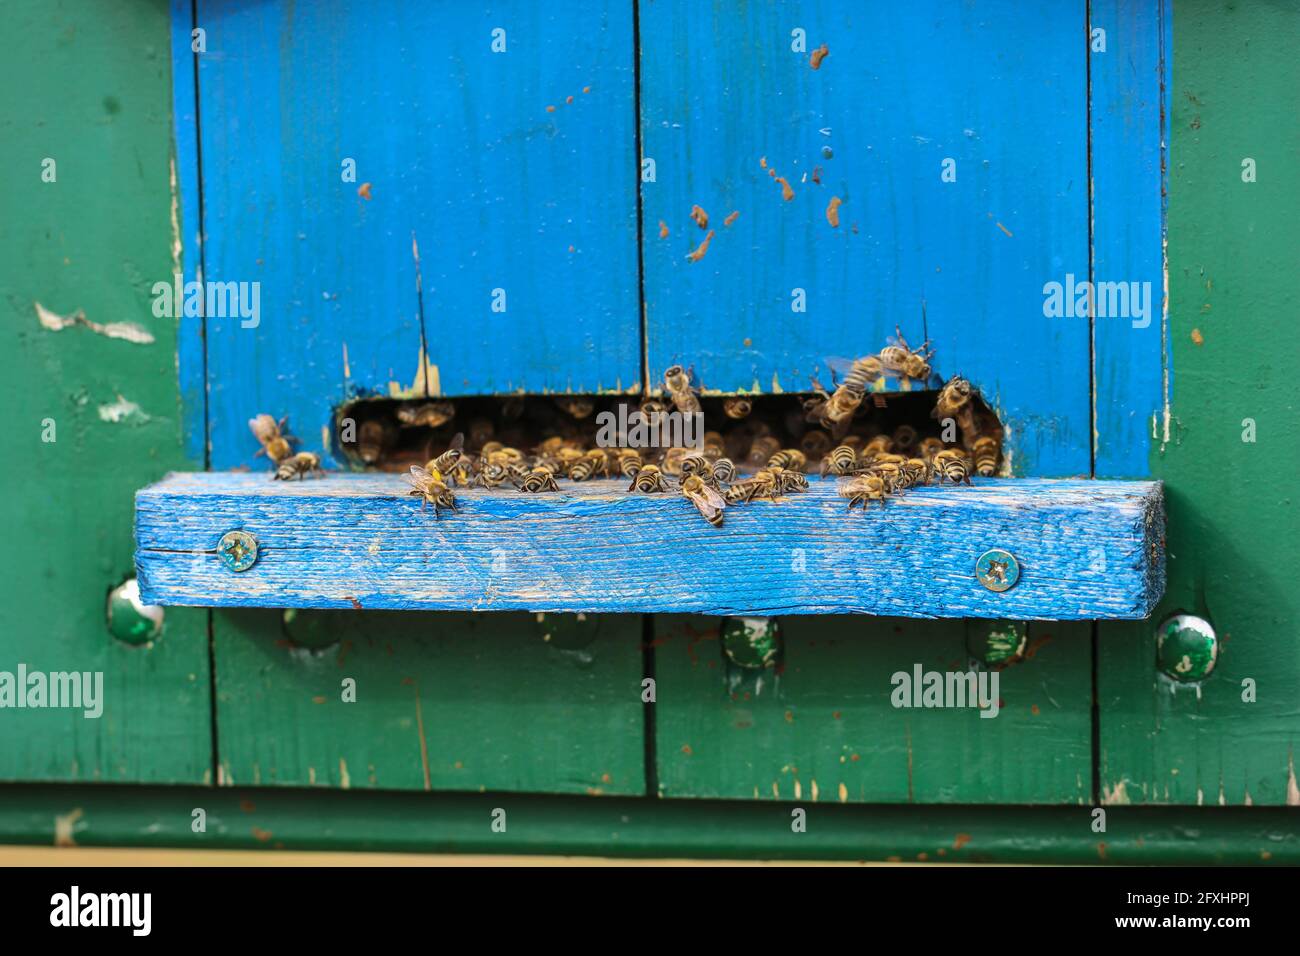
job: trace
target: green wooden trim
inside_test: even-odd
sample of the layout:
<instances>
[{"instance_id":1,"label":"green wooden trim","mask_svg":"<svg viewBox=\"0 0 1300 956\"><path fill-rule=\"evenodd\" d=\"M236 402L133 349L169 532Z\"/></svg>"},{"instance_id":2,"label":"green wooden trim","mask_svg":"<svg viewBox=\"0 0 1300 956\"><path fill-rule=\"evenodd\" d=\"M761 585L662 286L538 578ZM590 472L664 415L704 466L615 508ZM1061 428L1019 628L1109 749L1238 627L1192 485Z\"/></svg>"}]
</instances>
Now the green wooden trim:
<instances>
[{"instance_id":1,"label":"green wooden trim","mask_svg":"<svg viewBox=\"0 0 1300 956\"><path fill-rule=\"evenodd\" d=\"M805 803L807 832L791 832L791 804L478 794L343 793L319 791L107 786L11 785L0 789L0 843L112 846L591 855L633 857L800 859L979 863L1300 864L1300 816L1282 808L1109 808L1106 833L1093 833L1090 807L973 807L847 806ZM206 811L206 833L191 832L193 809ZM492 814L498 808L506 811L506 832L493 833Z\"/></svg>"}]
</instances>

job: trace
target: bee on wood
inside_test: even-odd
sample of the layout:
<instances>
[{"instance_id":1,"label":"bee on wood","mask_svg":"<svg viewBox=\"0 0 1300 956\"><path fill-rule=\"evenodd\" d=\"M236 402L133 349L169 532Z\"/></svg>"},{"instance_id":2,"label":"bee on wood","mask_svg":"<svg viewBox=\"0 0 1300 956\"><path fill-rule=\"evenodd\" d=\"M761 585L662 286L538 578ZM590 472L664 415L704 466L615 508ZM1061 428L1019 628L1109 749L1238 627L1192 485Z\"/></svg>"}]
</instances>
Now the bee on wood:
<instances>
[{"instance_id":1,"label":"bee on wood","mask_svg":"<svg viewBox=\"0 0 1300 956\"><path fill-rule=\"evenodd\" d=\"M770 457L766 463L767 467L802 472L806 467L807 459L802 451L795 449L783 449Z\"/></svg>"},{"instance_id":2,"label":"bee on wood","mask_svg":"<svg viewBox=\"0 0 1300 956\"><path fill-rule=\"evenodd\" d=\"M704 455L696 452L692 452L682 457L680 464L681 483L684 486L688 478L697 477L701 479L707 484L712 484L714 480L714 470L712 465Z\"/></svg>"},{"instance_id":3,"label":"bee on wood","mask_svg":"<svg viewBox=\"0 0 1300 956\"><path fill-rule=\"evenodd\" d=\"M767 469L762 469L749 478L731 484L723 496L728 504L747 503L758 497L775 497L776 491L776 481L774 473Z\"/></svg>"},{"instance_id":4,"label":"bee on wood","mask_svg":"<svg viewBox=\"0 0 1300 956\"><path fill-rule=\"evenodd\" d=\"M990 477L996 474L1001 446L1000 440L994 436L984 435L975 440L972 452L976 472L981 476Z\"/></svg>"},{"instance_id":5,"label":"bee on wood","mask_svg":"<svg viewBox=\"0 0 1300 956\"><path fill-rule=\"evenodd\" d=\"M790 493L796 491L806 491L809 486L807 478L801 471L777 467L773 467L775 485L777 495Z\"/></svg>"},{"instance_id":6,"label":"bee on wood","mask_svg":"<svg viewBox=\"0 0 1300 956\"><path fill-rule=\"evenodd\" d=\"M865 514L868 501L879 501L884 508L888 492L884 479L878 475L870 474L861 474L842 480L837 490L840 496L848 498L850 512L856 503L862 505Z\"/></svg>"},{"instance_id":7,"label":"bee on wood","mask_svg":"<svg viewBox=\"0 0 1300 956\"><path fill-rule=\"evenodd\" d=\"M712 463L713 484L716 489L722 481L728 483L733 482L737 473L735 466L731 459L722 456Z\"/></svg>"},{"instance_id":8,"label":"bee on wood","mask_svg":"<svg viewBox=\"0 0 1300 956\"><path fill-rule=\"evenodd\" d=\"M908 487L913 487L918 485L927 484L930 476L930 464L922 458L909 458L899 466Z\"/></svg>"},{"instance_id":9,"label":"bee on wood","mask_svg":"<svg viewBox=\"0 0 1300 956\"><path fill-rule=\"evenodd\" d=\"M571 469L585 458L585 451L567 446L561 446L551 458L555 463L555 470L568 477L572 477Z\"/></svg>"},{"instance_id":10,"label":"bee on wood","mask_svg":"<svg viewBox=\"0 0 1300 956\"><path fill-rule=\"evenodd\" d=\"M691 387L689 374L679 365L673 365L666 370L664 376L665 387L678 412L685 414L692 414L701 412L701 406L695 390Z\"/></svg>"},{"instance_id":11,"label":"bee on wood","mask_svg":"<svg viewBox=\"0 0 1300 956\"><path fill-rule=\"evenodd\" d=\"M858 458L856 450L851 445L843 444L833 449L822 460L820 473L824 477L828 474L843 476L851 474L857 470Z\"/></svg>"},{"instance_id":12,"label":"bee on wood","mask_svg":"<svg viewBox=\"0 0 1300 956\"><path fill-rule=\"evenodd\" d=\"M585 397L573 397L565 396L556 398L556 403L559 408L576 420L582 420L590 417L594 410L594 403L592 399Z\"/></svg>"},{"instance_id":13,"label":"bee on wood","mask_svg":"<svg viewBox=\"0 0 1300 956\"><path fill-rule=\"evenodd\" d=\"M554 474L547 466L539 466L525 473L518 485L520 491L527 493L557 492L560 490Z\"/></svg>"},{"instance_id":14,"label":"bee on wood","mask_svg":"<svg viewBox=\"0 0 1300 956\"><path fill-rule=\"evenodd\" d=\"M498 461L488 461L482 464L472 479L471 484L490 489L494 489L511 480L511 473L508 465Z\"/></svg>"},{"instance_id":15,"label":"bee on wood","mask_svg":"<svg viewBox=\"0 0 1300 956\"><path fill-rule=\"evenodd\" d=\"M716 527L721 527L723 522L723 513L727 503L723 496L713 487L706 483L701 476L692 474L684 478L681 485L681 492L710 524Z\"/></svg>"},{"instance_id":16,"label":"bee on wood","mask_svg":"<svg viewBox=\"0 0 1300 956\"><path fill-rule=\"evenodd\" d=\"M931 470L941 481L945 478L955 484L963 482L971 485L970 474L970 464L964 453L958 449L944 449L936 454L931 463Z\"/></svg>"},{"instance_id":17,"label":"bee on wood","mask_svg":"<svg viewBox=\"0 0 1300 956\"><path fill-rule=\"evenodd\" d=\"M301 452L283 459L277 463L277 468L273 476L273 480L289 480L295 477L302 479L311 474L324 474L323 470L320 465L320 456L310 452Z\"/></svg>"},{"instance_id":18,"label":"bee on wood","mask_svg":"<svg viewBox=\"0 0 1300 956\"><path fill-rule=\"evenodd\" d=\"M800 447L808 460L822 459L832 448L832 437L823 430L814 429L805 433L800 440Z\"/></svg>"},{"instance_id":19,"label":"bee on wood","mask_svg":"<svg viewBox=\"0 0 1300 956\"><path fill-rule=\"evenodd\" d=\"M434 505L436 521L443 507L456 512L454 495L440 474L417 465L412 465L408 474L402 476L412 487L409 495L422 497L422 511L430 504Z\"/></svg>"},{"instance_id":20,"label":"bee on wood","mask_svg":"<svg viewBox=\"0 0 1300 956\"><path fill-rule=\"evenodd\" d=\"M436 475L440 481L454 482L454 473L464 456L464 433L457 433L453 438L447 450L437 457L430 460L425 467L426 471Z\"/></svg>"},{"instance_id":21,"label":"bee on wood","mask_svg":"<svg viewBox=\"0 0 1300 956\"><path fill-rule=\"evenodd\" d=\"M649 464L644 464L636 474L628 488L629 492L653 493L669 491L662 472L657 465Z\"/></svg>"},{"instance_id":22,"label":"bee on wood","mask_svg":"<svg viewBox=\"0 0 1300 956\"><path fill-rule=\"evenodd\" d=\"M404 427L421 427L438 428L450 422L455 417L455 409L453 403L446 401L436 401L408 404L404 404L397 409L396 416L399 423Z\"/></svg>"},{"instance_id":23,"label":"bee on wood","mask_svg":"<svg viewBox=\"0 0 1300 956\"><path fill-rule=\"evenodd\" d=\"M906 486L906 479L901 464L890 462L874 462L867 473L881 479L887 492L894 493L902 491Z\"/></svg>"},{"instance_id":24,"label":"bee on wood","mask_svg":"<svg viewBox=\"0 0 1300 956\"><path fill-rule=\"evenodd\" d=\"M636 477L643 466L642 458L638 452L632 449L619 449L617 454L618 460L618 471L623 477L631 479Z\"/></svg>"},{"instance_id":25,"label":"bee on wood","mask_svg":"<svg viewBox=\"0 0 1300 956\"><path fill-rule=\"evenodd\" d=\"M752 401L745 397L729 397L724 399L723 404L723 411L727 417L734 420L738 420L746 418L752 412Z\"/></svg>"},{"instance_id":26,"label":"bee on wood","mask_svg":"<svg viewBox=\"0 0 1300 956\"><path fill-rule=\"evenodd\" d=\"M682 462L692 450L682 447L671 447L666 450L660 462L660 470L666 475L679 478L682 474Z\"/></svg>"},{"instance_id":27,"label":"bee on wood","mask_svg":"<svg viewBox=\"0 0 1300 956\"><path fill-rule=\"evenodd\" d=\"M608 461L602 449L591 449L569 468L568 475L573 481L585 481L599 474L608 474Z\"/></svg>"},{"instance_id":28,"label":"bee on wood","mask_svg":"<svg viewBox=\"0 0 1300 956\"><path fill-rule=\"evenodd\" d=\"M925 382L932 375L929 360L933 354L928 341L924 343L919 350L912 350L903 336L900 328L896 326L896 335L894 342L881 351L879 360L884 370L909 378Z\"/></svg>"},{"instance_id":29,"label":"bee on wood","mask_svg":"<svg viewBox=\"0 0 1300 956\"><path fill-rule=\"evenodd\" d=\"M273 464L277 464L292 454L291 439L282 433L287 419L281 419L278 423L271 415L263 413L248 421L250 429L261 446L255 457L265 454Z\"/></svg>"},{"instance_id":30,"label":"bee on wood","mask_svg":"<svg viewBox=\"0 0 1300 956\"><path fill-rule=\"evenodd\" d=\"M381 460L392 445L396 437L396 429L386 420L369 419L361 423L357 430L356 447L358 456L367 464L373 464Z\"/></svg>"}]
</instances>

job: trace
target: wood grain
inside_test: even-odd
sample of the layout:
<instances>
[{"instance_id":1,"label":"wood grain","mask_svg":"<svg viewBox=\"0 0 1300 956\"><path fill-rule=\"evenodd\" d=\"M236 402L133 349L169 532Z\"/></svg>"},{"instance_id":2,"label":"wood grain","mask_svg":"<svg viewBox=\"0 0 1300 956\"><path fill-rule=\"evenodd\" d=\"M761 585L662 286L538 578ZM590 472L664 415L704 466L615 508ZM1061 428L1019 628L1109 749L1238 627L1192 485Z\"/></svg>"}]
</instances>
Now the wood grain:
<instances>
[{"instance_id":1,"label":"wood grain","mask_svg":"<svg viewBox=\"0 0 1300 956\"><path fill-rule=\"evenodd\" d=\"M621 482L566 483L559 494L528 496L511 490L457 492L459 512L434 519L395 475L337 474L307 481L274 482L264 473L193 473L172 475L137 495L137 563L143 596L152 603L243 606L566 611L689 611L712 614L868 613L918 617L993 617L1023 619L1142 618L1163 591L1163 510L1158 483L983 479L973 486L920 487L882 507L849 513L832 480L815 480L807 493L729 509L723 529L709 527L679 495L629 495ZM978 583L973 570L977 556L992 547L1008 548L1021 563L1021 580L1008 592L993 594ZM239 575L226 570L213 551L222 533L239 528L255 534L262 552L254 568Z\"/></svg>"}]
</instances>

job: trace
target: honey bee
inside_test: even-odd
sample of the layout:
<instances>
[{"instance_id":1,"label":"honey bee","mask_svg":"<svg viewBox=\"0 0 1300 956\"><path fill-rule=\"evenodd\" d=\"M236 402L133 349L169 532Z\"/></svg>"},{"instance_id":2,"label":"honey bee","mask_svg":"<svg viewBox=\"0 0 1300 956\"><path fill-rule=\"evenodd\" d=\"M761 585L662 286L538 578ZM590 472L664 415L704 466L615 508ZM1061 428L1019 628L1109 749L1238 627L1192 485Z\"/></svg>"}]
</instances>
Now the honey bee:
<instances>
[{"instance_id":1,"label":"honey bee","mask_svg":"<svg viewBox=\"0 0 1300 956\"><path fill-rule=\"evenodd\" d=\"M696 477L701 479L707 484L712 484L714 479L714 470L712 465L705 456L699 453L689 453L682 458L680 464L680 473L683 487L689 478Z\"/></svg>"},{"instance_id":2,"label":"honey bee","mask_svg":"<svg viewBox=\"0 0 1300 956\"><path fill-rule=\"evenodd\" d=\"M723 411L728 418L735 420L739 420L747 417L752 412L752 401L744 397L729 397L723 400Z\"/></svg>"},{"instance_id":3,"label":"honey bee","mask_svg":"<svg viewBox=\"0 0 1300 956\"><path fill-rule=\"evenodd\" d=\"M434 504L436 521L443 507L455 511L455 499L451 490L440 475L418 465L412 465L408 474L402 476L412 487L409 495L422 497L421 511L429 504Z\"/></svg>"},{"instance_id":4,"label":"honey bee","mask_svg":"<svg viewBox=\"0 0 1300 956\"><path fill-rule=\"evenodd\" d=\"M747 463L756 468L761 468L775 455L781 450L781 445L778 439L770 435L762 435L754 439L746 459Z\"/></svg>"},{"instance_id":5,"label":"honey bee","mask_svg":"<svg viewBox=\"0 0 1300 956\"><path fill-rule=\"evenodd\" d=\"M689 450L683 447L670 447L664 454L660 464L660 470L665 474L671 477L678 477L682 475L682 461L687 457Z\"/></svg>"},{"instance_id":6,"label":"honey bee","mask_svg":"<svg viewBox=\"0 0 1300 956\"><path fill-rule=\"evenodd\" d=\"M584 459L585 455L584 451L567 446L561 446L553 456L549 456L555 463L555 468L562 474L572 478L571 469Z\"/></svg>"},{"instance_id":7,"label":"honey bee","mask_svg":"<svg viewBox=\"0 0 1300 956\"><path fill-rule=\"evenodd\" d=\"M534 454L540 457L555 457L566 442L562 436L550 436L543 440L534 450Z\"/></svg>"},{"instance_id":8,"label":"honey bee","mask_svg":"<svg viewBox=\"0 0 1300 956\"><path fill-rule=\"evenodd\" d=\"M860 460L866 464L882 455L891 454L894 448L893 438L886 435L877 435L869 440L863 447L860 453Z\"/></svg>"},{"instance_id":9,"label":"honey bee","mask_svg":"<svg viewBox=\"0 0 1300 956\"><path fill-rule=\"evenodd\" d=\"M794 449L783 449L770 457L766 463L769 468L779 468L798 472L802 472L806 467L806 457L802 451Z\"/></svg>"},{"instance_id":10,"label":"honey bee","mask_svg":"<svg viewBox=\"0 0 1300 956\"><path fill-rule=\"evenodd\" d=\"M777 495L786 494L796 491L806 491L809 486L807 477L800 471L783 468L773 467L775 485Z\"/></svg>"},{"instance_id":11,"label":"honey bee","mask_svg":"<svg viewBox=\"0 0 1300 956\"><path fill-rule=\"evenodd\" d=\"M945 449L935 454L931 464L931 471L941 480L945 478L955 484L963 482L971 485L969 461L960 449Z\"/></svg>"},{"instance_id":12,"label":"honey bee","mask_svg":"<svg viewBox=\"0 0 1300 956\"><path fill-rule=\"evenodd\" d=\"M980 476L991 477L996 473L1000 451L1000 440L994 436L984 435L975 440L972 454L976 471Z\"/></svg>"},{"instance_id":13,"label":"honey bee","mask_svg":"<svg viewBox=\"0 0 1300 956\"><path fill-rule=\"evenodd\" d=\"M589 397L565 397L556 398L556 405L576 420L582 420L590 417L594 410L594 402Z\"/></svg>"},{"instance_id":14,"label":"honey bee","mask_svg":"<svg viewBox=\"0 0 1300 956\"><path fill-rule=\"evenodd\" d=\"M637 492L648 493L665 492L669 490L662 473L658 466L651 464L646 464L636 473L628 489L629 492Z\"/></svg>"},{"instance_id":15,"label":"honey bee","mask_svg":"<svg viewBox=\"0 0 1300 956\"><path fill-rule=\"evenodd\" d=\"M623 477L631 479L636 477L643 466L642 459L637 451L630 449L620 449L617 454L618 460L618 471Z\"/></svg>"},{"instance_id":16,"label":"honey bee","mask_svg":"<svg viewBox=\"0 0 1300 956\"><path fill-rule=\"evenodd\" d=\"M273 476L273 480L289 480L295 477L301 479L310 474L318 473L323 475L324 473L320 466L320 456L310 452L302 452L290 456L277 462L277 468Z\"/></svg>"},{"instance_id":17,"label":"honey bee","mask_svg":"<svg viewBox=\"0 0 1300 956\"><path fill-rule=\"evenodd\" d=\"M518 486L520 491L527 493L558 492L560 490L554 474L547 466L539 466L523 474L522 479Z\"/></svg>"},{"instance_id":18,"label":"honey bee","mask_svg":"<svg viewBox=\"0 0 1300 956\"><path fill-rule=\"evenodd\" d=\"M428 473L434 474L441 481L454 481L454 474L464 455L464 433L457 433L453 438L447 450L426 464L425 469Z\"/></svg>"},{"instance_id":19,"label":"honey bee","mask_svg":"<svg viewBox=\"0 0 1300 956\"><path fill-rule=\"evenodd\" d=\"M927 461L931 461L936 453L943 450L944 446L943 442L939 439L935 437L928 437L921 440L917 448L918 456Z\"/></svg>"},{"instance_id":20,"label":"honey bee","mask_svg":"<svg viewBox=\"0 0 1300 956\"><path fill-rule=\"evenodd\" d=\"M842 385L859 392L865 392L871 389L883 373L883 364L880 357L872 355L856 359L851 365L844 378Z\"/></svg>"},{"instance_id":21,"label":"honey bee","mask_svg":"<svg viewBox=\"0 0 1300 956\"><path fill-rule=\"evenodd\" d=\"M702 452L707 459L714 460L722 457L726 455L725 442L722 435L715 431L709 431L704 434L702 441Z\"/></svg>"},{"instance_id":22,"label":"honey bee","mask_svg":"<svg viewBox=\"0 0 1300 956\"><path fill-rule=\"evenodd\" d=\"M903 476L907 483L907 488L927 483L930 475L930 465L922 458L909 458L900 466Z\"/></svg>"},{"instance_id":23,"label":"honey bee","mask_svg":"<svg viewBox=\"0 0 1300 956\"><path fill-rule=\"evenodd\" d=\"M833 394L828 397L820 409L820 424L831 426L833 432L843 432L860 406L865 396L864 390L846 381L838 386Z\"/></svg>"},{"instance_id":24,"label":"honey bee","mask_svg":"<svg viewBox=\"0 0 1300 956\"><path fill-rule=\"evenodd\" d=\"M940 420L950 419L956 422L965 437L975 436L976 430L972 398L974 391L970 381L959 375L949 380L940 391L937 397L935 407L932 411L931 416Z\"/></svg>"},{"instance_id":25,"label":"honey bee","mask_svg":"<svg viewBox=\"0 0 1300 956\"><path fill-rule=\"evenodd\" d=\"M646 422L653 422L658 415L668 411L667 405L660 399L655 397L644 397L639 404L639 409Z\"/></svg>"},{"instance_id":26,"label":"honey bee","mask_svg":"<svg viewBox=\"0 0 1300 956\"><path fill-rule=\"evenodd\" d=\"M822 459L820 473L824 477L828 474L833 474L839 476L849 475L857 470L857 453L853 447L845 443L836 447Z\"/></svg>"},{"instance_id":27,"label":"honey bee","mask_svg":"<svg viewBox=\"0 0 1300 956\"><path fill-rule=\"evenodd\" d=\"M767 469L762 469L749 478L731 484L725 493L724 498L728 504L736 504L750 501L759 497L775 497L776 491L776 478L774 473Z\"/></svg>"},{"instance_id":28,"label":"honey bee","mask_svg":"<svg viewBox=\"0 0 1300 956\"><path fill-rule=\"evenodd\" d=\"M713 487L704 481L702 477L693 474L684 478L681 485L681 492L710 524L716 527L721 527L723 522L723 513L727 503L724 497Z\"/></svg>"},{"instance_id":29,"label":"honey bee","mask_svg":"<svg viewBox=\"0 0 1300 956\"><path fill-rule=\"evenodd\" d=\"M879 360L883 369L910 379L916 379L923 382L929 379L931 372L929 362L932 352L928 341L921 346L920 350L912 350L901 333L901 329L896 326L896 335L894 343L886 346L879 355Z\"/></svg>"},{"instance_id":30,"label":"honey bee","mask_svg":"<svg viewBox=\"0 0 1300 956\"><path fill-rule=\"evenodd\" d=\"M883 462L881 463L873 463L868 473L881 479L886 490L891 493L903 490L906 486L906 480L902 466L895 462Z\"/></svg>"},{"instance_id":31,"label":"honey bee","mask_svg":"<svg viewBox=\"0 0 1300 956\"><path fill-rule=\"evenodd\" d=\"M821 430L814 429L805 433L800 440L800 447L808 460L819 459L826 455L832 448L832 440L829 434Z\"/></svg>"},{"instance_id":32,"label":"honey bee","mask_svg":"<svg viewBox=\"0 0 1300 956\"><path fill-rule=\"evenodd\" d=\"M282 433L287 419L281 419L278 423L271 415L263 413L248 421L250 429L262 447L254 456L265 454L273 464L277 464L292 454L291 439Z\"/></svg>"},{"instance_id":33,"label":"honey bee","mask_svg":"<svg viewBox=\"0 0 1300 956\"><path fill-rule=\"evenodd\" d=\"M497 461L488 461L483 464L474 475L472 484L491 489L499 487L506 482L511 480L511 473L508 465Z\"/></svg>"},{"instance_id":34,"label":"honey bee","mask_svg":"<svg viewBox=\"0 0 1300 956\"><path fill-rule=\"evenodd\" d=\"M389 422L371 419L361 423L357 431L356 449L361 460L367 464L374 464L383 457L395 439L395 430Z\"/></svg>"},{"instance_id":35,"label":"honey bee","mask_svg":"<svg viewBox=\"0 0 1300 956\"><path fill-rule=\"evenodd\" d=\"M571 466L567 474L573 481L585 481L601 472L607 474L608 460L603 450L599 449L590 450Z\"/></svg>"},{"instance_id":36,"label":"honey bee","mask_svg":"<svg viewBox=\"0 0 1300 956\"><path fill-rule=\"evenodd\" d=\"M691 387L689 374L679 365L673 365L665 371L664 378L665 386L678 412L685 414L692 414L701 412L701 406L695 390Z\"/></svg>"},{"instance_id":37,"label":"honey bee","mask_svg":"<svg viewBox=\"0 0 1300 956\"><path fill-rule=\"evenodd\" d=\"M395 415L403 427L421 427L438 428L450 422L455 417L455 407L450 401L436 401L400 405Z\"/></svg>"},{"instance_id":38,"label":"honey bee","mask_svg":"<svg viewBox=\"0 0 1300 956\"><path fill-rule=\"evenodd\" d=\"M849 502L848 506L851 511L855 504L861 504L865 515L867 503L871 501L879 501L884 508L888 492L884 479L877 475L871 474L861 474L841 481L837 490L840 496L848 498Z\"/></svg>"},{"instance_id":39,"label":"honey bee","mask_svg":"<svg viewBox=\"0 0 1300 956\"><path fill-rule=\"evenodd\" d=\"M722 456L712 463L713 484L716 489L720 482L724 482L731 483L735 478L737 472L734 464L731 459Z\"/></svg>"}]
</instances>

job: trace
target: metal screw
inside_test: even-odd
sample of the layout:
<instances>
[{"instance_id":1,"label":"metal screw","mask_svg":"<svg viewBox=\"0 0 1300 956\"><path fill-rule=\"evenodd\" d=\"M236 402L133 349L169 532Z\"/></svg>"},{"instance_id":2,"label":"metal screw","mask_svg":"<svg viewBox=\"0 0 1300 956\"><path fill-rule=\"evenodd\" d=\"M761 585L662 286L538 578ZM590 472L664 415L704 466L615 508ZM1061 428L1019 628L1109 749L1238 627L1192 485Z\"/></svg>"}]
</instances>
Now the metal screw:
<instances>
[{"instance_id":1,"label":"metal screw","mask_svg":"<svg viewBox=\"0 0 1300 956\"><path fill-rule=\"evenodd\" d=\"M720 627L720 634L724 650L729 660L739 667L761 669L774 667L780 651L781 635L779 624L775 619L759 617L733 617L725 619Z\"/></svg>"},{"instance_id":2,"label":"metal screw","mask_svg":"<svg viewBox=\"0 0 1300 956\"><path fill-rule=\"evenodd\" d=\"M252 567L258 556L258 546L256 538L250 533L236 530L227 532L218 542L217 553L225 566L233 572L242 572Z\"/></svg>"},{"instance_id":3,"label":"metal screw","mask_svg":"<svg viewBox=\"0 0 1300 956\"><path fill-rule=\"evenodd\" d=\"M995 592L1006 592L1017 583L1020 573L1019 565L1015 557L1005 550L991 549L978 558L975 567L976 574L981 583L989 590Z\"/></svg>"},{"instance_id":4,"label":"metal screw","mask_svg":"<svg viewBox=\"0 0 1300 956\"><path fill-rule=\"evenodd\" d=\"M1157 631L1157 660L1161 671L1170 678L1182 682L1190 682L1202 680L1212 672L1217 661L1218 643L1214 628L1204 619L1190 614L1177 614L1163 621Z\"/></svg>"}]
</instances>

